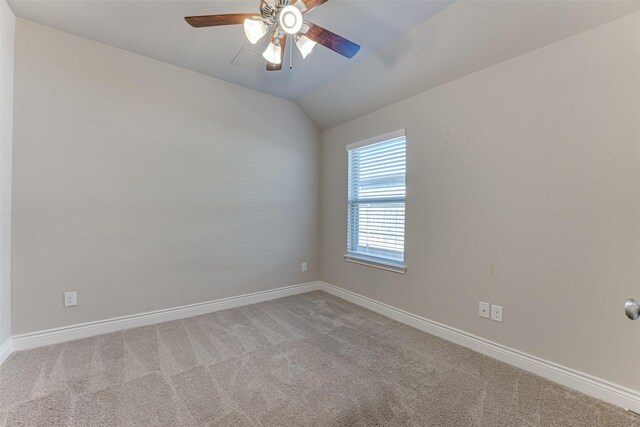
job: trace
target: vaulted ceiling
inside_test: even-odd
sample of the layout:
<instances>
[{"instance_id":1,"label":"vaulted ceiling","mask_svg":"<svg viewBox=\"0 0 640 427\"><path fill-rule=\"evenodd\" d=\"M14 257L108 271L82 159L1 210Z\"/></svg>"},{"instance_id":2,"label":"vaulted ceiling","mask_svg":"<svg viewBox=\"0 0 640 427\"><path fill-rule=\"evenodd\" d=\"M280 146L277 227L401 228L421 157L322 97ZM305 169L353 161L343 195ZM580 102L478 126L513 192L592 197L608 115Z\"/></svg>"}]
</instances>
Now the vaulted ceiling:
<instances>
[{"instance_id":1,"label":"vaulted ceiling","mask_svg":"<svg viewBox=\"0 0 640 427\"><path fill-rule=\"evenodd\" d=\"M296 101L321 129L326 129L429 89L542 47L640 10L640 1L458 1L427 21L422 23L331 80Z\"/></svg>"},{"instance_id":2,"label":"vaulted ceiling","mask_svg":"<svg viewBox=\"0 0 640 427\"><path fill-rule=\"evenodd\" d=\"M260 53L265 49L266 39L254 47L246 40L242 26L193 29L184 22L183 17L193 15L258 11L259 1L116 0L9 0L12 10L19 17L247 87L296 101L322 130L420 92L605 23L640 9L640 1L458 1L404 0L331 0L307 15L308 19L361 45L363 50L351 61L318 45L305 61L294 48L290 70L288 57L281 72L266 72ZM232 64L243 48L245 63L240 66ZM252 62L252 52L257 52L256 61Z\"/></svg>"}]
</instances>

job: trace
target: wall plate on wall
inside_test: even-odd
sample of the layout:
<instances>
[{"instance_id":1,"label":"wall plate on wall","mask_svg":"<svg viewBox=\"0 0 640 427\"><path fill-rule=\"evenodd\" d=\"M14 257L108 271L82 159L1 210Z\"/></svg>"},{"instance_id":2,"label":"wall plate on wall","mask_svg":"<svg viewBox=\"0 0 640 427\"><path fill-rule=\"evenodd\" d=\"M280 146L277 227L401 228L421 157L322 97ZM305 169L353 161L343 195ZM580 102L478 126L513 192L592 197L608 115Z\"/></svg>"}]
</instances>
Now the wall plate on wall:
<instances>
[{"instance_id":1,"label":"wall plate on wall","mask_svg":"<svg viewBox=\"0 0 640 427\"><path fill-rule=\"evenodd\" d=\"M489 303L480 301L479 304L479 316L485 318L489 319L490 317L490 305Z\"/></svg>"},{"instance_id":2,"label":"wall plate on wall","mask_svg":"<svg viewBox=\"0 0 640 427\"><path fill-rule=\"evenodd\" d=\"M491 319L495 321L502 322L503 320L503 307L501 306L495 305L491 305Z\"/></svg>"},{"instance_id":3,"label":"wall plate on wall","mask_svg":"<svg viewBox=\"0 0 640 427\"><path fill-rule=\"evenodd\" d=\"M74 290L73 292L65 292L64 295L64 306L66 307L73 306L77 305L77 294Z\"/></svg>"}]
</instances>

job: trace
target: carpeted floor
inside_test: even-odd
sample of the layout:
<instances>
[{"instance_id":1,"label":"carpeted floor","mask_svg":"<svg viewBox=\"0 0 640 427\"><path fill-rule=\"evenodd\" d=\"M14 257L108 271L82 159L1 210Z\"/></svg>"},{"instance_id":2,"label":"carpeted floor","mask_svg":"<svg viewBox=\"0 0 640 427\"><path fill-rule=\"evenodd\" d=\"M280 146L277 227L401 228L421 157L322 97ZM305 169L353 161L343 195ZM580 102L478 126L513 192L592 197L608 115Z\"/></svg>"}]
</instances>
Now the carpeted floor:
<instances>
[{"instance_id":1,"label":"carpeted floor","mask_svg":"<svg viewBox=\"0 0 640 427\"><path fill-rule=\"evenodd\" d=\"M319 291L246 307L15 353L0 368L0 425L63 426L371 426L562 425L623 426L640 425L640 419L617 408L576 393L525 372L388 319Z\"/></svg>"}]
</instances>

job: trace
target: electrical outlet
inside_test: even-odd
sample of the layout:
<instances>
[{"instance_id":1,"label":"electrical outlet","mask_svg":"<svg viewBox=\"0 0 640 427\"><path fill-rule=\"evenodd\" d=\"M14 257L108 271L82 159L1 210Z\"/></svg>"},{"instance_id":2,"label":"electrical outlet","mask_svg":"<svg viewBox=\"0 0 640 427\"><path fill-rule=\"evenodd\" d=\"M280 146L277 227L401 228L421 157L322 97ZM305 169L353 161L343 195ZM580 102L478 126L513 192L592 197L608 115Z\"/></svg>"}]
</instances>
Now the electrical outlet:
<instances>
[{"instance_id":1,"label":"electrical outlet","mask_svg":"<svg viewBox=\"0 0 640 427\"><path fill-rule=\"evenodd\" d=\"M64 306L67 307L72 306L76 306L77 304L77 294L74 290L74 292L65 292L64 295Z\"/></svg>"},{"instance_id":2,"label":"electrical outlet","mask_svg":"<svg viewBox=\"0 0 640 427\"><path fill-rule=\"evenodd\" d=\"M495 321L502 322L503 320L503 307L496 305L492 305L491 308L491 319Z\"/></svg>"},{"instance_id":3,"label":"electrical outlet","mask_svg":"<svg viewBox=\"0 0 640 427\"><path fill-rule=\"evenodd\" d=\"M488 303L480 301L479 304L479 316L485 318L490 318L490 303Z\"/></svg>"},{"instance_id":4,"label":"electrical outlet","mask_svg":"<svg viewBox=\"0 0 640 427\"><path fill-rule=\"evenodd\" d=\"M307 262L303 262L301 267L301 271L303 272L307 272Z\"/></svg>"}]
</instances>

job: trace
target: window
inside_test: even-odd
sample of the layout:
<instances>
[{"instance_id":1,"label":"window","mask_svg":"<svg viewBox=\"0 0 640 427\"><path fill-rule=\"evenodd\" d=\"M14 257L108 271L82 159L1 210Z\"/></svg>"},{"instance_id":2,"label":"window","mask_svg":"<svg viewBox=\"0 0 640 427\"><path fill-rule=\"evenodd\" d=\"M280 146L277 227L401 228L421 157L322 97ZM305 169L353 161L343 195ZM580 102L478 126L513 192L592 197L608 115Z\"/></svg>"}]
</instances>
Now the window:
<instances>
[{"instance_id":1,"label":"window","mask_svg":"<svg viewBox=\"0 0 640 427\"><path fill-rule=\"evenodd\" d=\"M377 138L348 146L348 228L346 260L361 263L404 273L405 196L406 176L406 139L404 130Z\"/></svg>"}]
</instances>

